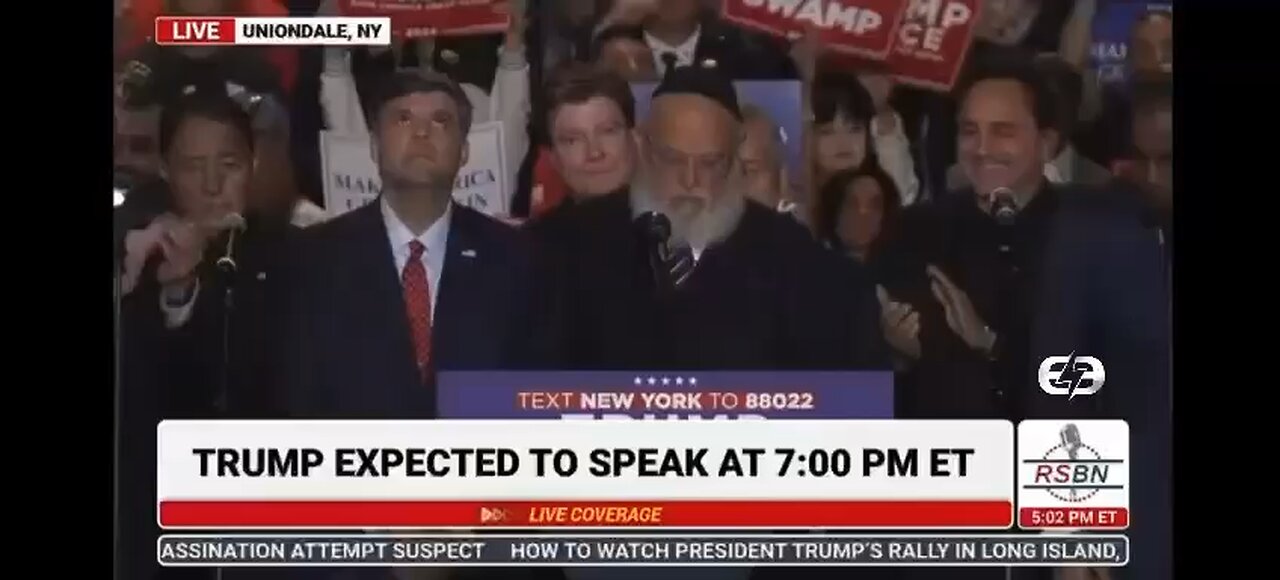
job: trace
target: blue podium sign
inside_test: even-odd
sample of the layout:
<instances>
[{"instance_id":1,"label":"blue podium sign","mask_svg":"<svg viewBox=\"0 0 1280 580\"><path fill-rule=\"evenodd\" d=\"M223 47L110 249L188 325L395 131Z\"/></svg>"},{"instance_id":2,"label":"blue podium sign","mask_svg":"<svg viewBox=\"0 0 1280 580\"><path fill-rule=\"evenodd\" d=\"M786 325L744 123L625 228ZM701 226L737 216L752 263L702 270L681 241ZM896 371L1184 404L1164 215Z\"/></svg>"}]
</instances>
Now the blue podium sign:
<instances>
[{"instance_id":1,"label":"blue podium sign","mask_svg":"<svg viewBox=\"0 0 1280 580\"><path fill-rule=\"evenodd\" d=\"M437 382L438 415L445 419L591 419L614 418L651 419L873 419L892 418L894 409L893 373L889 372L775 372L771 371L657 372L589 371L553 372L493 371L457 371L440 373Z\"/></svg>"}]
</instances>

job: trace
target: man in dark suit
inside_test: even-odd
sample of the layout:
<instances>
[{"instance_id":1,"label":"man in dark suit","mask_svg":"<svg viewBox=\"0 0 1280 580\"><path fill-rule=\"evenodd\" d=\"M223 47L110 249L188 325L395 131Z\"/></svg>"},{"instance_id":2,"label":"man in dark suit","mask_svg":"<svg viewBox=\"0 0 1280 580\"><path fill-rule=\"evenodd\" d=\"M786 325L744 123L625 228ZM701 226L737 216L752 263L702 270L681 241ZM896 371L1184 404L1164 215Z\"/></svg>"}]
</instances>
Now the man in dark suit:
<instances>
[{"instance_id":1,"label":"man in dark suit","mask_svg":"<svg viewBox=\"0 0 1280 580\"><path fill-rule=\"evenodd\" d=\"M917 311L920 359L913 368L916 388L901 397L903 411L917 418L1017 418L1021 412L1020 396L1030 360L1026 348L1031 312L1049 225L1065 193L1042 174L1046 155L1055 141L1052 95L1029 57L986 64L960 87L960 159L972 187L904 213L899 236L886 249L886 286L891 302L910 304L910 308L892 308L902 322Z\"/></svg>"},{"instance_id":2,"label":"man in dark suit","mask_svg":"<svg viewBox=\"0 0 1280 580\"><path fill-rule=\"evenodd\" d=\"M156 424L163 419L271 417L278 407L270 385L270 349L275 343L269 305L283 292L277 251L289 234L287 216L250 215L242 219L253 171L254 139L249 114L223 92L196 93L171 102L162 112L157 136L165 181L146 184L130 194L115 215L122 259L119 269L120 442L123 450L156 449ZM168 578L213 577L209 571L158 569L154 553L156 461L152 454L124 454L120 480L123 578Z\"/></svg>"},{"instance_id":3,"label":"man in dark suit","mask_svg":"<svg viewBox=\"0 0 1280 580\"><path fill-rule=\"evenodd\" d=\"M1129 529L1133 555L1127 568L1114 578L1172 578L1172 502L1171 479L1172 431L1170 274L1159 224L1144 218L1144 211L1115 191L1102 196L1084 196L1065 206L1054 227L1045 256L1043 284L1036 311L1031 344L1034 361L1071 354L1096 357L1104 366L1106 378L1101 390L1089 396L1070 398L1050 395L1039 389L1037 376L1027 376L1029 416L1037 418L1116 418L1128 420L1130 433L1132 524Z\"/></svg>"},{"instance_id":4,"label":"man in dark suit","mask_svg":"<svg viewBox=\"0 0 1280 580\"><path fill-rule=\"evenodd\" d=\"M637 177L631 189L580 203L573 211L565 297L569 302L565 353L571 367L606 369L802 369L877 368L884 360L878 331L874 292L866 280L837 263L794 220L745 199L741 166L736 154L741 137L741 115L731 83L714 70L687 66L674 70L655 91L651 116L642 130L643 151Z\"/></svg>"},{"instance_id":5,"label":"man in dark suit","mask_svg":"<svg viewBox=\"0 0 1280 580\"><path fill-rule=\"evenodd\" d=\"M452 201L454 178L467 156L465 141L471 122L471 106L457 84L440 74L404 71L388 76L371 98L368 117L384 193L374 202L299 235L295 280L297 286L290 305L285 375L291 414L307 417L426 418L435 416L434 373L439 370L529 368L547 362L551 341L539 339L551 329L548 309L534 306L538 298L530 252L520 232Z\"/></svg>"},{"instance_id":6,"label":"man in dark suit","mask_svg":"<svg viewBox=\"0 0 1280 580\"><path fill-rule=\"evenodd\" d=\"M1172 239L1171 154L1172 148L1171 91L1167 81L1137 84L1133 122L1136 183L1118 182L1110 190L1072 200L1054 225L1045 260L1045 279L1032 332L1033 360L1072 353L1096 357L1104 366L1107 378L1101 390L1088 397L1069 398L1048 395L1035 386L1029 392L1029 414L1034 417L1083 419L1088 418L1121 418L1129 421L1133 465L1130 470L1132 522L1129 532L1134 555L1127 569L1116 577L1161 578L1172 577L1171 502L1172 405L1171 378L1171 313L1170 308ZM1028 385L1038 385L1038 377L1029 377Z\"/></svg>"},{"instance_id":7,"label":"man in dark suit","mask_svg":"<svg viewBox=\"0 0 1280 580\"><path fill-rule=\"evenodd\" d=\"M405 71L388 75L371 94L368 114L374 156L383 183L382 195L373 203L301 232L292 253L292 292L286 309L281 373L289 416L304 418L424 419L436 417L435 374L441 370L520 369L550 364L553 341L539 338L553 332L551 313L540 304L531 251L521 232L451 200L455 178L467 155L466 140L473 112L459 85L441 74ZM382 579L423 577L418 571L363 568L301 571L298 578ZM424 577L464 577L523 578L533 573L520 570L456 572L436 570Z\"/></svg>"},{"instance_id":8,"label":"man in dark suit","mask_svg":"<svg viewBox=\"0 0 1280 580\"><path fill-rule=\"evenodd\" d=\"M672 68L689 66L716 69L733 80L798 79L798 71L788 55L786 44L779 39L742 29L718 18L715 9L708 9L705 2L698 0L659 0L655 2L616 2L609 14L605 15L595 32L618 27L639 27L637 34L649 50L657 76L661 78Z\"/></svg>"}]
</instances>

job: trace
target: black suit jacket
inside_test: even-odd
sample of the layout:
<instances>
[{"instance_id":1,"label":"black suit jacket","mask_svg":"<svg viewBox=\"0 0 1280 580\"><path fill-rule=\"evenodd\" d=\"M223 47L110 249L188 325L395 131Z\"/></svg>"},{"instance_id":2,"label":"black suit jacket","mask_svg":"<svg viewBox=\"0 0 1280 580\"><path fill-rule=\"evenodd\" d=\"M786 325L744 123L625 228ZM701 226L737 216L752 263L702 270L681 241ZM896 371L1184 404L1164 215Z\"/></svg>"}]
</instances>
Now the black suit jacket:
<instances>
[{"instance_id":1,"label":"black suit jacket","mask_svg":"<svg viewBox=\"0 0 1280 580\"><path fill-rule=\"evenodd\" d=\"M284 379L290 413L296 416L339 418L434 418L435 394L430 381L424 386L415 363L400 281L378 201L302 232L295 262L297 283L288 315ZM542 297L530 249L522 233L466 207L453 206L444 268L439 286L432 331L432 370L529 369L551 364L554 341L546 337L554 332L549 310L539 307Z\"/></svg>"},{"instance_id":2,"label":"black suit jacket","mask_svg":"<svg viewBox=\"0 0 1280 580\"><path fill-rule=\"evenodd\" d=\"M798 78L798 72L788 53L788 48L782 40L741 28L714 18L704 19L695 50L694 66L705 66L710 60L728 78L735 80L769 80Z\"/></svg>"},{"instance_id":3,"label":"black suit jacket","mask_svg":"<svg viewBox=\"0 0 1280 580\"><path fill-rule=\"evenodd\" d=\"M645 246L633 225L628 194L624 191L577 205L567 227L559 230L566 253L558 291L566 302L565 356L568 367L582 369L828 369L886 366L880 345L873 291L866 278L820 247L793 220L750 202L735 230L723 243L705 250L688 282L672 297L657 297Z\"/></svg>"},{"instance_id":4,"label":"black suit jacket","mask_svg":"<svg viewBox=\"0 0 1280 580\"><path fill-rule=\"evenodd\" d=\"M145 270L139 287L121 301L119 324L121 413L119 426L123 453L121 460L121 555L127 578L149 578L161 573L155 561L156 506L156 425L163 419L272 417L278 412L278 395L272 388L273 349L278 344L273 307L287 292L285 272L279 260L292 232L286 224L250 219L249 227L236 243L238 273L229 279L213 267L225 244L214 244L198 272L200 287L188 321L176 329L167 329L161 305L159 285L155 283L155 263ZM226 295L230 287L233 306L228 313ZM226 372L226 394L221 393L224 367ZM224 324L228 332L224 359Z\"/></svg>"},{"instance_id":5,"label":"black suit jacket","mask_svg":"<svg viewBox=\"0 0 1280 580\"><path fill-rule=\"evenodd\" d=\"M1072 199L1054 224L1045 258L1044 283L1033 328L1031 345L1034 361L1072 353L1097 357L1105 367L1106 379L1102 389L1093 395L1070 399L1041 392L1035 375L1027 378L1030 415L1039 418L1123 418L1130 423L1130 468L1132 525L1129 530L1133 555L1124 577L1141 578L1172 578L1172 501L1171 478L1172 430L1170 280L1165 246L1158 224L1144 219L1141 208L1118 192L1108 191Z\"/></svg>"}]
</instances>

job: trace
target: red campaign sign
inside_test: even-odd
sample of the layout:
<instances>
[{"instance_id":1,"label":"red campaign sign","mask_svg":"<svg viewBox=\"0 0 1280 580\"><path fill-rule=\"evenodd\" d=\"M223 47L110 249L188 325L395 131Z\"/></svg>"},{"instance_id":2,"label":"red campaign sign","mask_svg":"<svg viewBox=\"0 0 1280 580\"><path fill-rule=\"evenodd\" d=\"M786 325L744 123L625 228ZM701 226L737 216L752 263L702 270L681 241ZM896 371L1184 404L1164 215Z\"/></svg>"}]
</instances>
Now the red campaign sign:
<instances>
[{"instance_id":1,"label":"red campaign sign","mask_svg":"<svg viewBox=\"0 0 1280 580\"><path fill-rule=\"evenodd\" d=\"M815 27L823 44L836 51L865 58L882 59L887 57L894 41L896 31L904 16L907 0L724 0L722 17L734 24L785 38L796 38L811 27Z\"/></svg>"},{"instance_id":2,"label":"red campaign sign","mask_svg":"<svg viewBox=\"0 0 1280 580\"><path fill-rule=\"evenodd\" d=\"M888 70L904 83L934 90L947 91L953 87L962 68L971 44L980 13L981 0L909 0L904 20L896 33L897 41L886 61Z\"/></svg>"},{"instance_id":3,"label":"red campaign sign","mask_svg":"<svg viewBox=\"0 0 1280 580\"><path fill-rule=\"evenodd\" d=\"M342 16L361 17L389 16L392 20L392 35L410 38L441 36L462 36L505 32L509 23L508 2L504 0L342 0L341 11Z\"/></svg>"}]
</instances>

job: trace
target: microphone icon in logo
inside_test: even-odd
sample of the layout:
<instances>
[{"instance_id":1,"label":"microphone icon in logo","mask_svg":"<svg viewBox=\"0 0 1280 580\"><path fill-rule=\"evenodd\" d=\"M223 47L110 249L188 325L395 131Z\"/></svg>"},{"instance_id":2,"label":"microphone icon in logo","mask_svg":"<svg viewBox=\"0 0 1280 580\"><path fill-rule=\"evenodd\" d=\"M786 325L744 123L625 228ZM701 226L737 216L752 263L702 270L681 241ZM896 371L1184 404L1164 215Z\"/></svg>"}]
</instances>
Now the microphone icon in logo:
<instances>
[{"instance_id":1,"label":"microphone icon in logo","mask_svg":"<svg viewBox=\"0 0 1280 580\"><path fill-rule=\"evenodd\" d=\"M1078 427L1074 424L1066 424L1060 431L1060 436L1063 446L1071 461L1075 461L1079 459L1079 451L1083 444ZM1077 489L1073 488L1068 491L1073 500L1077 498Z\"/></svg>"}]
</instances>

